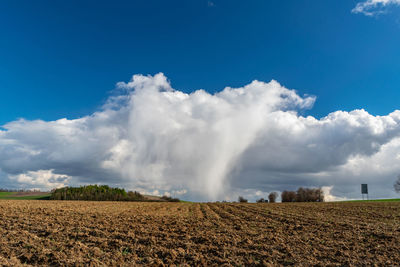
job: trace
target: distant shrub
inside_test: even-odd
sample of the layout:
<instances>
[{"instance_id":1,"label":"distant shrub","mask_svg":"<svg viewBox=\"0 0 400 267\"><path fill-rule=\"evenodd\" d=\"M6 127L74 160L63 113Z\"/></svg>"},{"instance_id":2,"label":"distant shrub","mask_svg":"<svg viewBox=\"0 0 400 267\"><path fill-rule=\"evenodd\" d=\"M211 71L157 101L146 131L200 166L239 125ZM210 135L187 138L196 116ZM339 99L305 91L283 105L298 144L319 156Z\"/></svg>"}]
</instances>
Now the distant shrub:
<instances>
[{"instance_id":1,"label":"distant shrub","mask_svg":"<svg viewBox=\"0 0 400 267\"><path fill-rule=\"evenodd\" d=\"M263 198L261 198L255 201L258 203L265 203L265 199Z\"/></svg>"},{"instance_id":2,"label":"distant shrub","mask_svg":"<svg viewBox=\"0 0 400 267\"><path fill-rule=\"evenodd\" d=\"M238 197L238 202L242 203L246 203L249 201L241 196Z\"/></svg>"},{"instance_id":3,"label":"distant shrub","mask_svg":"<svg viewBox=\"0 0 400 267\"><path fill-rule=\"evenodd\" d=\"M296 197L297 195L295 191L283 191L281 194L281 201L284 202L294 202L296 201Z\"/></svg>"},{"instance_id":4,"label":"distant shrub","mask_svg":"<svg viewBox=\"0 0 400 267\"><path fill-rule=\"evenodd\" d=\"M181 201L177 198L173 198L168 196L162 196L161 199L168 202L179 202Z\"/></svg>"},{"instance_id":5,"label":"distant shrub","mask_svg":"<svg viewBox=\"0 0 400 267\"><path fill-rule=\"evenodd\" d=\"M278 196L278 193L276 192L272 192L268 195L269 203L275 203Z\"/></svg>"}]
</instances>

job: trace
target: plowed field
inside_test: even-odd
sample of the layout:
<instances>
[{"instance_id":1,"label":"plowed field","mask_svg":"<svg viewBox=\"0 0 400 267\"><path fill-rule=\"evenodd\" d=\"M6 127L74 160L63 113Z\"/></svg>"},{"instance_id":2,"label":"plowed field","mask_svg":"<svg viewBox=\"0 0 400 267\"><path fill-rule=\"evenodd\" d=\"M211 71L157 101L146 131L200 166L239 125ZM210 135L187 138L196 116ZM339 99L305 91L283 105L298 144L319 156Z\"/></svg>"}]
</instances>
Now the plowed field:
<instances>
[{"instance_id":1,"label":"plowed field","mask_svg":"<svg viewBox=\"0 0 400 267\"><path fill-rule=\"evenodd\" d=\"M400 202L360 203L237 204L217 203L138 203L116 202L91 202L0 200L0 265L70 265L117 266L178 264L183 265L278 265L366 265L370 264L387 265L398 265L400 261Z\"/></svg>"}]
</instances>

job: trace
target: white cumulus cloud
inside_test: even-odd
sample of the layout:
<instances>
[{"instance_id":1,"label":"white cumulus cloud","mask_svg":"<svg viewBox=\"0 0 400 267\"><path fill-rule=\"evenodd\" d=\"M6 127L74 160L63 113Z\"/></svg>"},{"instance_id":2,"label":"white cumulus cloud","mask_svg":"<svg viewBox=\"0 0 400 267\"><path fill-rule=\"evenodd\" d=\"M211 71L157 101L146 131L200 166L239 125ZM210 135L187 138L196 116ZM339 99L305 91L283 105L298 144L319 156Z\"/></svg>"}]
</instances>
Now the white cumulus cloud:
<instances>
[{"instance_id":1,"label":"white cumulus cloud","mask_svg":"<svg viewBox=\"0 0 400 267\"><path fill-rule=\"evenodd\" d=\"M62 175L53 173L53 170L39 170L37 171L27 171L26 173L22 173L15 175L9 175L10 179L15 181L24 188L31 188L40 189L44 190L50 188L57 188L66 186L71 178L66 175Z\"/></svg>"},{"instance_id":2,"label":"white cumulus cloud","mask_svg":"<svg viewBox=\"0 0 400 267\"><path fill-rule=\"evenodd\" d=\"M400 0L365 0L367 1L357 3L356 7L353 8L352 12L355 13L362 13L368 16L372 16L376 14L384 12L383 9L384 8L390 5L400 5Z\"/></svg>"},{"instance_id":3,"label":"white cumulus cloud","mask_svg":"<svg viewBox=\"0 0 400 267\"><path fill-rule=\"evenodd\" d=\"M173 89L165 76L161 73L154 76L134 75L131 81L117 83L118 95L110 97L101 110L85 117L71 120L41 121L16 120L3 126L4 130L0 130L0 182L17 187L28 184L34 187L50 188L65 185L75 185L92 183L107 184L145 192L165 193L197 200L237 199L236 192L266 192L292 190L300 186L333 186L328 194L349 198L357 196L359 183L366 181L376 185L376 195L391 194L383 183L387 183L395 173L400 171L399 162L400 110L385 116L373 116L364 110L336 111L321 119L299 115L299 111L312 108L315 98L311 96L300 96L296 91L285 88L275 81L267 82L254 81L241 88L227 88L213 95L201 89L188 94ZM254 198L262 196L258 193Z\"/></svg>"}]
</instances>

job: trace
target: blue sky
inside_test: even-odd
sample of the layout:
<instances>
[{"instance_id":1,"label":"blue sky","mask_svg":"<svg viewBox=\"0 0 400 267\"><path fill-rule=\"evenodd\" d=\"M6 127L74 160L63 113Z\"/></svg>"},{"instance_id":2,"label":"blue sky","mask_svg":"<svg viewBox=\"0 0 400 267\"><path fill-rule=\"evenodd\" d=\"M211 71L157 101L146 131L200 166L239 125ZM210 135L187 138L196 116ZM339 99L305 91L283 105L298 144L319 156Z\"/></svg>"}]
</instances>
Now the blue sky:
<instances>
[{"instance_id":1,"label":"blue sky","mask_svg":"<svg viewBox=\"0 0 400 267\"><path fill-rule=\"evenodd\" d=\"M274 191L294 190L301 186L322 187L328 200L360 198L360 183L369 183L371 198L397 197L392 185L400 171L400 74L400 0L363 0L357 1L321 0L261 1L184 0L180 1L0 1L0 187L50 189L61 186L94 183L108 184L151 194L170 194L190 200L235 200L239 194L253 200Z\"/></svg>"},{"instance_id":2,"label":"blue sky","mask_svg":"<svg viewBox=\"0 0 400 267\"><path fill-rule=\"evenodd\" d=\"M92 113L102 105L117 82L128 81L133 73L152 74L163 72L171 81L174 88L187 92L201 88L211 92L222 90L226 86L240 87L255 79L266 81L274 79L289 88L294 88L301 94L313 94L318 98L310 114L320 117L336 110L348 110L363 108L374 114L385 115L398 107L400 76L400 31L398 10L394 7L387 14L373 17L350 12L358 1L218 1L182 1L3 1L0 5L0 33L2 37L0 44L0 125L19 118L53 120L61 117L76 118Z\"/></svg>"}]
</instances>

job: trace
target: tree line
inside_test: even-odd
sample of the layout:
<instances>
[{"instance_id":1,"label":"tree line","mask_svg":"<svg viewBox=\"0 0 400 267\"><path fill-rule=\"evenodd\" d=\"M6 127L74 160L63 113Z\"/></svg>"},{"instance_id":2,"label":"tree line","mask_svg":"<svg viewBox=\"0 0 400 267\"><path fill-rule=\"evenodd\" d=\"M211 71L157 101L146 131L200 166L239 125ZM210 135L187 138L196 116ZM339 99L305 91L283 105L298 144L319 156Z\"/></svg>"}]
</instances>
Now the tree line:
<instances>
[{"instance_id":1,"label":"tree line","mask_svg":"<svg viewBox=\"0 0 400 267\"><path fill-rule=\"evenodd\" d=\"M138 201L155 202L159 201L166 202L177 202L181 201L178 198L174 198L167 196L160 197L159 199L151 199L147 198L138 192L136 191L130 191L126 192L125 189L108 187L108 185L84 185L86 186L74 187L65 187L52 190L51 193L50 200L75 200L98 201Z\"/></svg>"},{"instance_id":2,"label":"tree line","mask_svg":"<svg viewBox=\"0 0 400 267\"><path fill-rule=\"evenodd\" d=\"M12 189L0 188L0 192L41 192L40 190L34 189Z\"/></svg>"},{"instance_id":3,"label":"tree line","mask_svg":"<svg viewBox=\"0 0 400 267\"><path fill-rule=\"evenodd\" d=\"M323 202L324 200L324 196L323 192L321 188L305 188L301 187L296 191L283 191L281 194L281 201L284 202ZM261 198L256 201L258 203L275 203L278 196L278 192L272 192L268 195L268 199ZM246 203L249 201L240 195L237 202Z\"/></svg>"},{"instance_id":4,"label":"tree line","mask_svg":"<svg viewBox=\"0 0 400 267\"><path fill-rule=\"evenodd\" d=\"M296 191L283 191L281 195L281 198L282 202L323 202L324 200L324 196L323 192L321 188L305 188L301 187Z\"/></svg>"},{"instance_id":5,"label":"tree line","mask_svg":"<svg viewBox=\"0 0 400 267\"><path fill-rule=\"evenodd\" d=\"M76 200L99 201L141 201L145 200L144 196L137 192L136 191L132 192L133 191L126 192L125 189L116 188L112 188L107 185L85 185L87 186L73 187L65 187L56 189L51 192L50 200Z\"/></svg>"}]
</instances>

